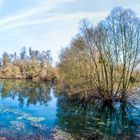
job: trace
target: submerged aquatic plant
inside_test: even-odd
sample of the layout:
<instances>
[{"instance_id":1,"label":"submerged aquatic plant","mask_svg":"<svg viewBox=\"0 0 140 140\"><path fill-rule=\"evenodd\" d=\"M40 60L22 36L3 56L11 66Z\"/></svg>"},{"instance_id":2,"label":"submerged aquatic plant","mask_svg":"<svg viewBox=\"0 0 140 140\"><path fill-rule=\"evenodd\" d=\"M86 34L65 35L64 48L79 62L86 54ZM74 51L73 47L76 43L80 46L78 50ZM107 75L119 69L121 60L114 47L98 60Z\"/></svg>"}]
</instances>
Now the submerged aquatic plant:
<instances>
[{"instance_id":1,"label":"submerged aquatic plant","mask_svg":"<svg viewBox=\"0 0 140 140\"><path fill-rule=\"evenodd\" d=\"M34 117L30 116L25 118L28 120L34 122L40 122L45 120L45 118L41 117Z\"/></svg>"}]
</instances>

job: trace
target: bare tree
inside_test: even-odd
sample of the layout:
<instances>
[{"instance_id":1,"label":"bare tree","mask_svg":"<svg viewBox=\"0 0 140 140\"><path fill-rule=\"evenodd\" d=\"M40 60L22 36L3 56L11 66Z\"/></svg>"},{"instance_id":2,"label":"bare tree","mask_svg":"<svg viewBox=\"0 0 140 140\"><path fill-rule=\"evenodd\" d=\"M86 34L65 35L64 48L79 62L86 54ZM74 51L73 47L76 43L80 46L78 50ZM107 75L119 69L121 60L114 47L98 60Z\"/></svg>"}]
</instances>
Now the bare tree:
<instances>
[{"instance_id":1,"label":"bare tree","mask_svg":"<svg viewBox=\"0 0 140 140\"><path fill-rule=\"evenodd\" d=\"M75 42L71 44L70 48L60 54L61 58L60 66L61 70L65 73L65 78L68 74L69 78L78 72L75 67L73 73L69 74L63 68L64 64L67 69L74 67L78 66L80 63L79 77L76 78L82 83L85 83L82 81L90 81L90 93L94 96L106 101L120 100L122 101L127 100L127 98L130 94L131 87L135 82L135 77L133 77L133 72L140 62L140 21L131 10L127 10L120 8L114 8L111 13L105 20L101 22L95 27L91 25L87 20L82 21L82 27L80 28L80 32L75 40ZM68 57L70 53L72 57L71 59L71 63L67 63ZM86 71L87 73L87 79L81 75ZM81 62L80 55L84 60L82 64ZM80 50L84 56L80 53L75 50ZM74 59L78 54L79 58ZM62 61L62 58L65 59L65 61ZM97 91L94 94L93 91ZM85 90L89 88L84 88ZM87 92L87 90L82 91ZM71 64L73 61L74 60L73 64Z\"/></svg>"}]
</instances>

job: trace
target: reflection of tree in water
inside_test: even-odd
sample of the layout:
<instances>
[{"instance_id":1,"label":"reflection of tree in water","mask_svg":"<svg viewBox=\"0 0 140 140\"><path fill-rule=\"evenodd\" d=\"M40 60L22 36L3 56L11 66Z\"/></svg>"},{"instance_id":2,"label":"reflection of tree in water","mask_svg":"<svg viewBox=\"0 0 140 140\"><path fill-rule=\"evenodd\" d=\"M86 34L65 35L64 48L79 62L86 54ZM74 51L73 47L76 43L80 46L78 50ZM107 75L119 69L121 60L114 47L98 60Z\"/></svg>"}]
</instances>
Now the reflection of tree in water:
<instances>
[{"instance_id":1,"label":"reflection of tree in water","mask_svg":"<svg viewBox=\"0 0 140 140\"><path fill-rule=\"evenodd\" d=\"M51 99L50 94L50 83L44 83L36 84L30 81L22 80L4 80L0 81L0 90L2 99L9 97L13 99L18 98L18 100L21 106L24 106L22 105L27 104L28 107L30 104L34 104L34 105L38 103L42 104L46 104L47 106L47 102Z\"/></svg>"},{"instance_id":2,"label":"reflection of tree in water","mask_svg":"<svg viewBox=\"0 0 140 140\"><path fill-rule=\"evenodd\" d=\"M61 129L72 133L79 134L85 136L91 135L94 139L95 138L95 134L103 137L116 138L120 139L123 138L134 138L140 126L140 110L128 103L126 104L121 104L117 103L112 106L98 105L98 104L80 101L71 101L67 99L61 97L58 101L58 114L57 112L58 120L58 125Z\"/></svg>"}]
</instances>

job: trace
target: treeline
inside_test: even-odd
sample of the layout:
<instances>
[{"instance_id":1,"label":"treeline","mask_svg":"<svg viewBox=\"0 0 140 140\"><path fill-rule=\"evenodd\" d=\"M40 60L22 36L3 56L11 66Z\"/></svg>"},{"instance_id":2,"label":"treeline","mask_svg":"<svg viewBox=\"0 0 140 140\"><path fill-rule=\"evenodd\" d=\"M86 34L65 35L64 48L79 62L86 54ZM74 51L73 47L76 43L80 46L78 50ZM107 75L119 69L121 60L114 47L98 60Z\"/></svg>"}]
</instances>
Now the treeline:
<instances>
[{"instance_id":1,"label":"treeline","mask_svg":"<svg viewBox=\"0 0 140 140\"><path fill-rule=\"evenodd\" d=\"M70 46L61 50L60 57L60 63L58 64L59 76L63 82L65 88L72 94L82 94L84 98L89 95L102 100L107 101L111 101L118 100L125 101L132 93L132 88L136 82L140 78L138 69L140 62L140 19L136 17L133 11L120 8L116 8L111 11L108 17L97 25L93 26L89 21L85 20L80 23L82 23L78 34L72 41Z\"/></svg>"},{"instance_id":2,"label":"treeline","mask_svg":"<svg viewBox=\"0 0 140 140\"><path fill-rule=\"evenodd\" d=\"M9 79L32 79L33 81L46 80L51 80L55 75L55 73L52 66L52 60L51 51L49 50L40 52L37 50L32 50L30 47L28 51L25 46L21 50L20 55L15 54L17 53L9 54L5 52L4 52L1 59L0 60L0 78Z\"/></svg>"}]
</instances>

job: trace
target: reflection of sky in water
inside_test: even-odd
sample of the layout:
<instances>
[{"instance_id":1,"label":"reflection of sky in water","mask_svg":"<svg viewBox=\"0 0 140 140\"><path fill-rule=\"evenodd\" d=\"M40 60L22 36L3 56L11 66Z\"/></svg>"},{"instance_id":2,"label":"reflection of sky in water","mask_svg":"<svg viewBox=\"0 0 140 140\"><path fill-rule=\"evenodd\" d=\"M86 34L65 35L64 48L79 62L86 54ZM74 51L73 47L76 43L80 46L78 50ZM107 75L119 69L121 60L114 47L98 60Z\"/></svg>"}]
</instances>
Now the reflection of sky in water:
<instances>
[{"instance_id":1,"label":"reflection of sky in water","mask_svg":"<svg viewBox=\"0 0 140 140\"><path fill-rule=\"evenodd\" d=\"M2 128L10 130L14 130L18 133L25 134L30 133L37 134L41 135L42 134L46 136L46 133L49 132L48 128L52 128L56 126L62 130L68 132L72 134L81 134L79 135L87 134L95 132L99 135L104 133L103 137L108 135L108 138L112 137L116 137L120 140L120 132L124 134L121 136L127 136L133 138L140 133L140 110L134 107L138 107L140 106L134 106L130 104L124 104L115 103L114 106L109 107L105 106L99 106L89 102L82 102L77 100L73 101L69 100L67 97L63 96L59 97L57 94L56 90L53 86L44 84L45 83L39 84L35 84L31 82L19 81L18 82L14 81L0 81L0 94L1 92L0 101L0 137ZM19 127L23 127L21 123L25 125L24 129L19 130L18 131ZM37 118L38 119L44 119L38 122Z\"/></svg>"},{"instance_id":2,"label":"reflection of sky in water","mask_svg":"<svg viewBox=\"0 0 140 140\"><path fill-rule=\"evenodd\" d=\"M53 127L55 125L56 115L57 106L56 108L57 100L57 99L54 95L54 91L51 87L50 94L51 100L49 100L47 105L45 105L38 103L35 105L31 104L28 106L26 105L27 99L24 99L24 105L22 107L19 105L18 96L17 96L13 99L10 97L6 97L8 98L2 99L0 96L0 107L15 109L22 110L22 111L33 115L34 116L39 117L43 117L47 119L43 122L46 123L48 127Z\"/></svg>"}]
</instances>

